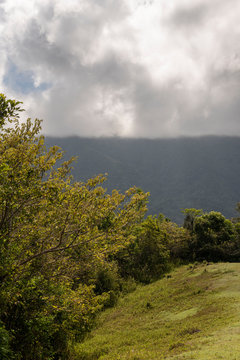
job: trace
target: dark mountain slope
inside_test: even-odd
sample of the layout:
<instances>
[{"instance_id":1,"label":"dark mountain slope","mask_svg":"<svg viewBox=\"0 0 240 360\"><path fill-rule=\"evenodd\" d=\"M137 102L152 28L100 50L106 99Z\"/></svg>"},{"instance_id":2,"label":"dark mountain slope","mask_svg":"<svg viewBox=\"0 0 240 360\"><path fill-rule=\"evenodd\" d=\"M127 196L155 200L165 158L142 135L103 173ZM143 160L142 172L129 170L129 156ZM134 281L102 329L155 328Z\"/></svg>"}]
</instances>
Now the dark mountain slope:
<instances>
[{"instance_id":1,"label":"dark mountain slope","mask_svg":"<svg viewBox=\"0 0 240 360\"><path fill-rule=\"evenodd\" d=\"M151 140L147 139L92 138L91 139L74 137L62 138L49 138L45 140L47 145L60 145L66 152L66 158L77 155L79 161L74 165L73 175L78 180L84 180L97 174L106 172L109 174L106 186L109 190L115 188L123 190L135 185L151 193L149 208L150 213L155 214L161 212L178 223L182 222L181 209L190 207L201 208L207 211L214 210L222 212L227 217L236 216L235 209L236 204L240 199L240 137L207 137Z\"/></svg>"}]
</instances>

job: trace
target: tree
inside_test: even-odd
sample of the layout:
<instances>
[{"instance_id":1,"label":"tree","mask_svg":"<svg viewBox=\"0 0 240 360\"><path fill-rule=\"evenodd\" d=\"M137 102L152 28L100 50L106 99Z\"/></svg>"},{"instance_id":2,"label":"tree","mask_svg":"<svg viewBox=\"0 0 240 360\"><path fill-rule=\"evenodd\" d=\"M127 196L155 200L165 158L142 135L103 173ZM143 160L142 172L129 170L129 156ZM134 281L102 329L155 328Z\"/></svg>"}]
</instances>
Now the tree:
<instances>
[{"instance_id":1,"label":"tree","mask_svg":"<svg viewBox=\"0 0 240 360\"><path fill-rule=\"evenodd\" d=\"M194 232L195 222L195 221L199 216L203 215L203 210L199 209L191 208L187 208L182 211L185 216L184 220L183 227L191 232L191 233Z\"/></svg>"},{"instance_id":2,"label":"tree","mask_svg":"<svg viewBox=\"0 0 240 360\"><path fill-rule=\"evenodd\" d=\"M121 274L125 277L131 277L143 283L148 283L159 278L171 268L172 264L184 249L185 233L184 229L180 228L160 214L159 216L149 216L139 224L136 225L134 230L135 238L124 249L120 250L116 256L120 268Z\"/></svg>"},{"instance_id":3,"label":"tree","mask_svg":"<svg viewBox=\"0 0 240 360\"><path fill-rule=\"evenodd\" d=\"M91 277L95 271L94 268L107 261L109 254L113 254L126 245L132 238L131 229L143 216L146 210L147 194L133 187L122 194L115 190L109 195L101 185L106 176L100 175L85 182L75 182L70 174L73 159L59 164L64 152L56 146L46 150L44 143L44 137L40 135L41 121L36 119L33 123L30 119L22 123L18 119L21 104L14 100L8 100L1 93L0 98L1 129L0 136L0 302L0 319L4 324L4 328L9 332L16 358L28 360L47 358L62 359L66 348L69 334L83 334L90 325L92 316L99 308L106 295L96 296L91 285ZM28 342L27 347L21 336L23 331Z\"/></svg>"},{"instance_id":4,"label":"tree","mask_svg":"<svg viewBox=\"0 0 240 360\"><path fill-rule=\"evenodd\" d=\"M6 121L11 122L12 118L18 118L19 116L19 112L24 111L21 107L22 102L17 101L15 100L9 99L8 100L4 94L0 93L0 128L3 126Z\"/></svg>"},{"instance_id":5,"label":"tree","mask_svg":"<svg viewBox=\"0 0 240 360\"><path fill-rule=\"evenodd\" d=\"M193 232L191 241L190 246L192 252L197 259L204 259L212 261L225 260L230 260L230 250L235 246L236 234L234 226L232 222L224 217L220 212L212 211L199 216L195 219Z\"/></svg>"}]
</instances>

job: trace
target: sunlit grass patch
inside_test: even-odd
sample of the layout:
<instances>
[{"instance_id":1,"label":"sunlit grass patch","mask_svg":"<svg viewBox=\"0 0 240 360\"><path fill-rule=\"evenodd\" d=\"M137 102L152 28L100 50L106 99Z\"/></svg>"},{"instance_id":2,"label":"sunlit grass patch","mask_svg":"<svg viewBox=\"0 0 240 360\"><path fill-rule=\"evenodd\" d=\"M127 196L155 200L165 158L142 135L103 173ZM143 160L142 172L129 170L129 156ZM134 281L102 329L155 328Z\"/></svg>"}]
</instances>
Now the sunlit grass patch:
<instances>
[{"instance_id":1,"label":"sunlit grass patch","mask_svg":"<svg viewBox=\"0 0 240 360\"><path fill-rule=\"evenodd\" d=\"M240 333L240 291L238 292L240 280L240 264L217 264L209 265L195 264L193 268L184 266L174 271L171 278L164 278L152 284L145 286L139 286L136 291L120 299L117 306L102 313L98 322L98 326L89 336L84 343L76 346L76 359L92 360L127 359L143 360L168 359L197 359L202 360L213 359L217 360L222 358L228 360L239 359L240 349L239 337Z\"/></svg>"}]
</instances>

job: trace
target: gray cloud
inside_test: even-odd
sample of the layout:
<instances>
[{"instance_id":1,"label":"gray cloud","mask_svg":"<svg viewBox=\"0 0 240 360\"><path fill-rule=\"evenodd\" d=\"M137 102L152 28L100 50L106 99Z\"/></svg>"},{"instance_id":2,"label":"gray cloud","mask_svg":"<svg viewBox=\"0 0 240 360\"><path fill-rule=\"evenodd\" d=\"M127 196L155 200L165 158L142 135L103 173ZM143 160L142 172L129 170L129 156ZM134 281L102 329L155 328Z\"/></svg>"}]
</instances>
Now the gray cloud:
<instances>
[{"instance_id":1,"label":"gray cloud","mask_svg":"<svg viewBox=\"0 0 240 360\"><path fill-rule=\"evenodd\" d=\"M198 27L202 24L207 17L209 9L209 8L210 7L205 4L194 4L193 7L190 6L176 9L171 16L171 21L174 25L178 27L180 26L189 27L189 26Z\"/></svg>"},{"instance_id":2,"label":"gray cloud","mask_svg":"<svg viewBox=\"0 0 240 360\"><path fill-rule=\"evenodd\" d=\"M175 0L171 5L155 1L143 3L131 0L131 7L121 0L91 0L80 2L25 0L18 5L12 0L0 1L5 20L0 24L3 35L0 39L0 51L2 55L2 63L0 67L0 80L3 90L11 96L23 100L30 116L44 118L44 132L53 135L110 136L115 135L126 136L155 137L210 134L240 135L239 107L240 101L240 64L239 25L240 6L236 0L232 0L227 4L222 1L208 3L206 0L197 0L194 4L189 0L180 3ZM9 70L9 63L13 64L14 71ZM31 78L31 82L27 77L27 73ZM27 91L23 87L28 85Z\"/></svg>"}]
</instances>

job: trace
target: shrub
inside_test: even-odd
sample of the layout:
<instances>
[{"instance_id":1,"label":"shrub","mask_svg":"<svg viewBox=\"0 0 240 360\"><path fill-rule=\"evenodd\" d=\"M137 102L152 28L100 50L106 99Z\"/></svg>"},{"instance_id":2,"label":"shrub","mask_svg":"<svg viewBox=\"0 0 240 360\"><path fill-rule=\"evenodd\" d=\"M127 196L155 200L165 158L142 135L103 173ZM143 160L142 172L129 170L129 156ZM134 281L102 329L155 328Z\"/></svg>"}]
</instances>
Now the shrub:
<instances>
[{"instance_id":1,"label":"shrub","mask_svg":"<svg viewBox=\"0 0 240 360\"><path fill-rule=\"evenodd\" d=\"M190 231L190 237L188 242L190 259L191 260L226 261L237 259L240 253L239 248L239 241L237 241L237 225L227 219L219 212L211 211L211 212L203 214L198 213L193 219L192 223L192 227Z\"/></svg>"},{"instance_id":2,"label":"shrub","mask_svg":"<svg viewBox=\"0 0 240 360\"><path fill-rule=\"evenodd\" d=\"M120 270L121 275L125 278L131 277L140 282L147 283L157 279L165 272L169 270L170 264L169 235L165 227L165 219L150 216L136 227L134 233L135 237L127 247L121 251L116 256Z\"/></svg>"},{"instance_id":3,"label":"shrub","mask_svg":"<svg viewBox=\"0 0 240 360\"><path fill-rule=\"evenodd\" d=\"M10 337L9 333L5 328L2 322L0 322L0 359L3 360L9 360L13 359L13 355L12 351L10 347Z\"/></svg>"}]
</instances>

